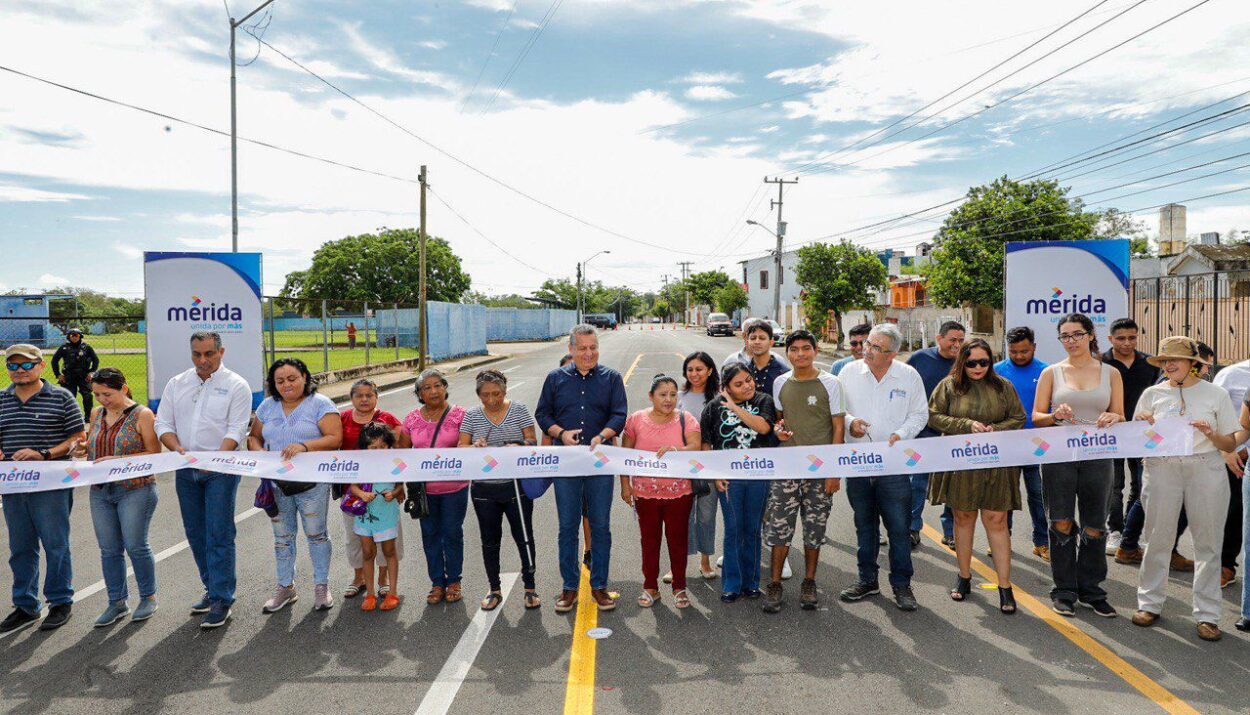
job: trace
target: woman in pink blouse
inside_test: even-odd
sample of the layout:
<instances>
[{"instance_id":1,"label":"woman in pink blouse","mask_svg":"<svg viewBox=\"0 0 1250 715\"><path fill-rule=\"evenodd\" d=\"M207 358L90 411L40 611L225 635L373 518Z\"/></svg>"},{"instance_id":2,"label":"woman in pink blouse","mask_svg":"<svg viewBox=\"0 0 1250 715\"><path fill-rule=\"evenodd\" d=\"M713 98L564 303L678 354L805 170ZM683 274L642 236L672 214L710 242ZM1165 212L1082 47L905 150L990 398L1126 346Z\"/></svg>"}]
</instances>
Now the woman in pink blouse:
<instances>
[{"instance_id":1,"label":"woman in pink blouse","mask_svg":"<svg viewBox=\"0 0 1250 715\"><path fill-rule=\"evenodd\" d=\"M640 527L644 589L638 600L640 607L649 608L660 600L658 588L660 548L662 532L666 535L673 578L672 586L677 607L685 609L690 605L685 579L689 517L693 502L691 480L621 475L621 493L623 501L635 509ZM623 436L623 447L655 452L658 460L670 451L698 451L701 447L699 419L677 408L678 388L675 378L658 374L653 380L649 393L653 407L635 412L628 417Z\"/></svg>"},{"instance_id":2,"label":"woman in pink blouse","mask_svg":"<svg viewBox=\"0 0 1250 715\"><path fill-rule=\"evenodd\" d=\"M427 597L427 603L433 605L445 600L450 603L462 600L461 581L463 561L463 526L468 504L468 481L427 482L429 514L420 520L423 546L432 587ZM415 393L421 405L406 416L400 431L399 448L454 448L458 446L460 427L465 415L463 407L448 404L448 382L439 370L430 369L421 373L415 386Z\"/></svg>"}]
</instances>

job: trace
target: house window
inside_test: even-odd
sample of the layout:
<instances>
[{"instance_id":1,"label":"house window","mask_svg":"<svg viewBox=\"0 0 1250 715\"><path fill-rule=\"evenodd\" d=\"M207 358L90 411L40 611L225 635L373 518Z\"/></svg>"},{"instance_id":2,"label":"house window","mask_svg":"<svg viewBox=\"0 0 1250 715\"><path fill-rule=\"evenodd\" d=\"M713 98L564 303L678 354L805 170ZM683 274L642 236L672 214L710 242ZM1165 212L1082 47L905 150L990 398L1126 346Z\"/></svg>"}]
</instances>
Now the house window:
<instances>
[{"instance_id":1,"label":"house window","mask_svg":"<svg viewBox=\"0 0 1250 715\"><path fill-rule=\"evenodd\" d=\"M761 270L759 276L759 286L761 290L769 288L768 279L768 270Z\"/></svg>"}]
</instances>

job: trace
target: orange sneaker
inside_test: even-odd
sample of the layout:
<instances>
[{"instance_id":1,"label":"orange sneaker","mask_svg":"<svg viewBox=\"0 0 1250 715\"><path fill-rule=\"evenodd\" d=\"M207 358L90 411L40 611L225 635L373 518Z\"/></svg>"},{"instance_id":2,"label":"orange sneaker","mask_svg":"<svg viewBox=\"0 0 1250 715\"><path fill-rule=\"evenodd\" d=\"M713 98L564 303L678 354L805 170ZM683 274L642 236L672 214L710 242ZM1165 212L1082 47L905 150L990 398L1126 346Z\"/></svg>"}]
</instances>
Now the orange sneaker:
<instances>
[{"instance_id":1,"label":"orange sneaker","mask_svg":"<svg viewBox=\"0 0 1250 715\"><path fill-rule=\"evenodd\" d=\"M363 611L372 611L376 609L378 604L376 596L372 595L367 595L360 606Z\"/></svg>"},{"instance_id":2,"label":"orange sneaker","mask_svg":"<svg viewBox=\"0 0 1250 715\"><path fill-rule=\"evenodd\" d=\"M383 611L393 610L400 605L400 598L392 593L388 593L384 598L378 608Z\"/></svg>"}]
</instances>

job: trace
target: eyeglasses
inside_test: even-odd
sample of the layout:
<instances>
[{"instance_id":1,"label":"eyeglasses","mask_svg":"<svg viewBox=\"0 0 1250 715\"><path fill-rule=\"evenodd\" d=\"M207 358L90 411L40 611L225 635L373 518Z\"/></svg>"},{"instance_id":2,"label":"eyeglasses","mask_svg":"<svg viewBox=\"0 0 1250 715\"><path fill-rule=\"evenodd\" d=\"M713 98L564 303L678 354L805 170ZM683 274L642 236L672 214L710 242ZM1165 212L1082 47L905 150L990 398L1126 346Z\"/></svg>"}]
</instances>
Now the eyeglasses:
<instances>
[{"instance_id":1,"label":"eyeglasses","mask_svg":"<svg viewBox=\"0 0 1250 715\"><path fill-rule=\"evenodd\" d=\"M30 370L41 363L38 361L25 361L23 362L7 362L6 366L9 371Z\"/></svg>"},{"instance_id":2,"label":"eyeglasses","mask_svg":"<svg viewBox=\"0 0 1250 715\"><path fill-rule=\"evenodd\" d=\"M879 345L871 343L866 343L865 346L866 351L876 353L887 353L892 351L887 347L883 347Z\"/></svg>"},{"instance_id":3,"label":"eyeglasses","mask_svg":"<svg viewBox=\"0 0 1250 715\"><path fill-rule=\"evenodd\" d=\"M983 359L970 359L965 362L965 366L969 368L983 368L991 366L991 360L982 358Z\"/></svg>"},{"instance_id":4,"label":"eyeglasses","mask_svg":"<svg viewBox=\"0 0 1250 715\"><path fill-rule=\"evenodd\" d=\"M852 340L848 342L852 348L857 347L864 345L866 341L862 340Z\"/></svg>"},{"instance_id":5,"label":"eyeglasses","mask_svg":"<svg viewBox=\"0 0 1250 715\"><path fill-rule=\"evenodd\" d=\"M1089 335L1090 333L1086 331L1079 331L1071 333L1061 333L1058 337L1061 342L1073 342Z\"/></svg>"}]
</instances>

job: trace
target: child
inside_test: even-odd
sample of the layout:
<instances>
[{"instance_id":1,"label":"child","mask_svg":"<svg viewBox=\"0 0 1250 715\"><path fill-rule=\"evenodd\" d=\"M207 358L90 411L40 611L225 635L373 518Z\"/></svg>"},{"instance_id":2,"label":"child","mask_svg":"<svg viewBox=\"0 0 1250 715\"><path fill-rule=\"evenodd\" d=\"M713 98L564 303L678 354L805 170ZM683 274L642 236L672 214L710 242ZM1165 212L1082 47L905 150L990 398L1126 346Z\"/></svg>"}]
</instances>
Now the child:
<instances>
[{"instance_id":1,"label":"child","mask_svg":"<svg viewBox=\"0 0 1250 715\"><path fill-rule=\"evenodd\" d=\"M400 506L405 498L402 484L383 482L364 486L369 487L368 492L355 483L350 486L351 493L366 503L366 512L355 519L354 530L361 540L366 597L362 604L362 610L392 610L400 604L397 592L398 556L395 541L398 535ZM359 438L359 449L391 449L395 443L395 436L385 424L374 422L362 426ZM378 544L386 561L389 590L379 604L376 595L374 565Z\"/></svg>"}]
</instances>

